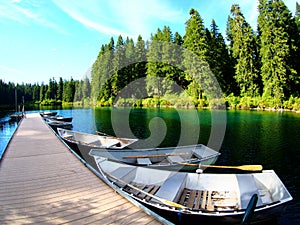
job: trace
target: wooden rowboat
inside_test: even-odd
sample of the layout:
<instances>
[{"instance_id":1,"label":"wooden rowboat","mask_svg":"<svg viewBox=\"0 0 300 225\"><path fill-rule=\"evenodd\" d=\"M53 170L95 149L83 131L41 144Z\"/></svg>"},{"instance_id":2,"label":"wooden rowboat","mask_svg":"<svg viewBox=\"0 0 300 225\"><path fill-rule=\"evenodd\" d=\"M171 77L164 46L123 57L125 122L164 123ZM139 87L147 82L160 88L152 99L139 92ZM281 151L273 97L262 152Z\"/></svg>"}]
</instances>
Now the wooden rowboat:
<instances>
[{"instance_id":1,"label":"wooden rowboat","mask_svg":"<svg viewBox=\"0 0 300 225\"><path fill-rule=\"evenodd\" d=\"M210 165L215 163L220 153L202 144L196 145L182 146L161 148L141 149L123 149L122 151L113 149L92 149L89 154L92 156L98 156L108 158L113 161L118 161L120 162L138 166L147 166L151 168L171 170L175 170L194 171L198 169L198 164Z\"/></svg>"},{"instance_id":2,"label":"wooden rowboat","mask_svg":"<svg viewBox=\"0 0 300 225\"><path fill-rule=\"evenodd\" d=\"M131 197L160 214L170 218L176 223L180 223L184 224L196 222L201 225L209 220L209 224L220 224L224 222L231 223L240 223L244 215L251 197L257 194L258 198L252 219L256 222L267 220L279 216L286 204L293 199L292 197L282 182L273 170L264 170L260 173L228 174L195 173L177 172L164 170L150 169L146 167L138 167L111 161L106 158L94 156L95 162L104 180L119 192L124 195Z\"/></svg>"}]
</instances>

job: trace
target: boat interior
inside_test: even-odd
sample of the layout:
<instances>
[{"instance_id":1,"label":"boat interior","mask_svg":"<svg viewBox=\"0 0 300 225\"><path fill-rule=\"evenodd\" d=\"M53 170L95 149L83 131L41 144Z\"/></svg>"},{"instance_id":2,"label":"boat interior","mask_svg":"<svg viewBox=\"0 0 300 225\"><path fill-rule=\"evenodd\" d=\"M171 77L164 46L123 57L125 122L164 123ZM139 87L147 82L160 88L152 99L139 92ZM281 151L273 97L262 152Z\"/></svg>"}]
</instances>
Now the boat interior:
<instances>
[{"instance_id":1,"label":"boat interior","mask_svg":"<svg viewBox=\"0 0 300 225\"><path fill-rule=\"evenodd\" d=\"M253 194L258 194L258 199L257 206L260 207L276 203L283 200L289 196L287 191L273 170L266 170L261 173L241 174L209 174L184 173L149 169L140 167L124 166L121 167L110 163L108 168L104 161L98 167L105 172L108 178L130 195L144 200L154 204L164 204L150 195L154 195L159 198L167 200L171 202L177 203L193 211L207 211L211 212L222 211L245 210Z\"/></svg>"}]
</instances>

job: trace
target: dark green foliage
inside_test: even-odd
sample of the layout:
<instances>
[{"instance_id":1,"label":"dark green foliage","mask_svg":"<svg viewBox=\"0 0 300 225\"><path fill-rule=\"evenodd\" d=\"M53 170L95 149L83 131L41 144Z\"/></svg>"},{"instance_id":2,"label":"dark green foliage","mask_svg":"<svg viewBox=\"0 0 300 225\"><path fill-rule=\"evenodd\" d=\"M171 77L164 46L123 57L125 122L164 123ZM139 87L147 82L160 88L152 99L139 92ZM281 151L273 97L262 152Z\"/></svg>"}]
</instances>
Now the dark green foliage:
<instances>
[{"instance_id":1,"label":"dark green foliage","mask_svg":"<svg viewBox=\"0 0 300 225\"><path fill-rule=\"evenodd\" d=\"M297 62L299 65L299 58L297 58L297 52L299 52L297 45L297 41L299 41L299 37L294 19L282 0L260 0L259 5L259 16L258 21L261 45L260 49L261 59L261 74L264 87L263 91L263 95L267 97L273 97L281 100L285 99L296 91L299 83L299 76L297 73Z\"/></svg>"},{"instance_id":2,"label":"dark green foliage","mask_svg":"<svg viewBox=\"0 0 300 225\"><path fill-rule=\"evenodd\" d=\"M246 21L238 5L234 4L231 9L232 18L228 22L228 28L229 36L231 44L232 57L236 60L235 69L235 79L240 91L240 95L253 97L259 95L261 91L260 86L259 64L258 65L259 60L258 47L256 36L250 25Z\"/></svg>"},{"instance_id":3,"label":"dark green foliage","mask_svg":"<svg viewBox=\"0 0 300 225\"><path fill-rule=\"evenodd\" d=\"M207 52L207 60L210 66L212 72L218 81L220 87L224 93L229 94L235 92L235 81L233 76L234 72L234 65L232 62L233 60L229 54L229 50L225 43L225 41L221 33L219 33L219 29L214 20L212 20L211 28L210 30L206 29L206 37L208 45Z\"/></svg>"}]
</instances>

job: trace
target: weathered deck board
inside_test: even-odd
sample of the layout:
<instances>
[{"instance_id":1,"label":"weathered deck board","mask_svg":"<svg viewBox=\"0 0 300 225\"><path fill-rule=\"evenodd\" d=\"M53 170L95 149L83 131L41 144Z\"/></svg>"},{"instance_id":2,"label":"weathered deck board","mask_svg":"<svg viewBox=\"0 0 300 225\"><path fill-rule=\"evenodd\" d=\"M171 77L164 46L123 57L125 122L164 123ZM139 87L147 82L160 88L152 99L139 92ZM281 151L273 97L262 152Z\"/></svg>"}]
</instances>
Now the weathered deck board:
<instances>
[{"instance_id":1,"label":"weathered deck board","mask_svg":"<svg viewBox=\"0 0 300 225\"><path fill-rule=\"evenodd\" d=\"M39 114L28 114L19 127L11 141L0 164L0 224L30 224L35 223L58 224L87 224L91 223L104 224L161 224L161 222L148 214L118 194L96 176L76 158L45 124Z\"/></svg>"}]
</instances>

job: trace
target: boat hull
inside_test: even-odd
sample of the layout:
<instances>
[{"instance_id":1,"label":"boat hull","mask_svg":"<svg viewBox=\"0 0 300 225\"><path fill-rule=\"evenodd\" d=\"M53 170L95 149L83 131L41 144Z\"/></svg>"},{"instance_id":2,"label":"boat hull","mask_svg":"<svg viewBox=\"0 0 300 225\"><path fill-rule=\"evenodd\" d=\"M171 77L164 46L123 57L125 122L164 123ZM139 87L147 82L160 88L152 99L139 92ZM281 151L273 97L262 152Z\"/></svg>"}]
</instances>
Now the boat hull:
<instances>
[{"instance_id":1,"label":"boat hull","mask_svg":"<svg viewBox=\"0 0 300 225\"><path fill-rule=\"evenodd\" d=\"M171 222L175 224L192 224L211 225L215 224L222 225L237 224L241 224L244 214L244 212L234 213L226 215L222 215L188 214L183 212L178 214L178 211L172 211L160 208L155 207L146 203L142 199L134 198L139 202L148 208ZM284 203L279 205L258 211L256 211L251 218L251 224L270 225L278 224L277 220L281 217L282 214L285 210L288 204L289 203Z\"/></svg>"}]
</instances>

